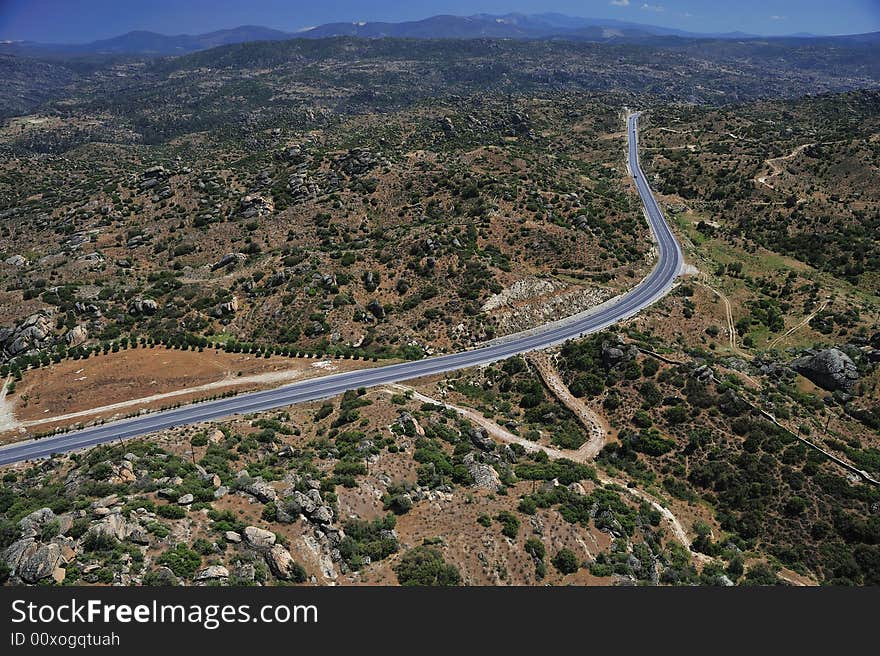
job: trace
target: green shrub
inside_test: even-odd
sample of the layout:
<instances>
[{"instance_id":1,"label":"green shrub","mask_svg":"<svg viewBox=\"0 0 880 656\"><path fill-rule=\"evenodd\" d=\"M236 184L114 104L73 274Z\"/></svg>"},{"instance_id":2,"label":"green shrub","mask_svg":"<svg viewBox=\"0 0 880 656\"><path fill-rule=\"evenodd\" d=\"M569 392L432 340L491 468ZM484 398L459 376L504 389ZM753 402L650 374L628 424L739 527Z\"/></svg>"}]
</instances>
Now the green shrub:
<instances>
[{"instance_id":1,"label":"green shrub","mask_svg":"<svg viewBox=\"0 0 880 656\"><path fill-rule=\"evenodd\" d=\"M461 584L461 575L455 566L446 563L440 551L435 548L427 546L419 546L407 552L394 568L400 585L409 586L453 586Z\"/></svg>"}]
</instances>

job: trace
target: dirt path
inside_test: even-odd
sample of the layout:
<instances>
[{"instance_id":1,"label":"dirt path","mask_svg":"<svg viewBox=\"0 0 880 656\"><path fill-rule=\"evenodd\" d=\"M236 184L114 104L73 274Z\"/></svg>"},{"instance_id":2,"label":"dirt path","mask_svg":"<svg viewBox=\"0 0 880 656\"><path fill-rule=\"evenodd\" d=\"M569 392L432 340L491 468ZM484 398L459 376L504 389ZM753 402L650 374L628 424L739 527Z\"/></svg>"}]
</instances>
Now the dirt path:
<instances>
[{"instance_id":1,"label":"dirt path","mask_svg":"<svg viewBox=\"0 0 880 656\"><path fill-rule=\"evenodd\" d=\"M766 180L779 176L783 172L783 168L781 162L790 160L797 156L806 148L816 144L808 143L797 147L789 154L782 156L765 160L765 163L772 169L772 173L766 176L758 176L754 178L754 181L771 189L776 188Z\"/></svg>"},{"instance_id":2,"label":"dirt path","mask_svg":"<svg viewBox=\"0 0 880 656\"><path fill-rule=\"evenodd\" d=\"M588 432L588 439L577 451L586 460L594 459L606 443L609 432L609 427L605 421L582 401L574 396L561 378L549 355L543 352L534 352L527 355L528 361L535 367L546 386L561 403L573 413Z\"/></svg>"},{"instance_id":3,"label":"dirt path","mask_svg":"<svg viewBox=\"0 0 880 656\"><path fill-rule=\"evenodd\" d=\"M591 464L595 456L586 456L583 449L567 450L543 446L513 434L496 423L475 411L432 398L409 387L397 384L383 389L386 393L393 394L401 391L411 393L413 397L424 403L432 403L452 410L486 429L488 434L501 442L521 445L528 452L536 452L542 450L552 459L565 458L585 464ZM673 536L684 546L690 550L691 541L683 525L671 510L662 505L659 500L647 493L637 489L628 487L625 481L612 478L599 473L598 478L602 484L616 484L630 495L648 503L660 513L669 525ZM706 562L711 559L697 552L691 552L694 558L702 562Z\"/></svg>"},{"instance_id":4,"label":"dirt path","mask_svg":"<svg viewBox=\"0 0 880 656\"><path fill-rule=\"evenodd\" d=\"M824 300L817 309L807 316L794 326L781 335L776 338L769 344L768 349L773 348L786 338L809 323L812 319L828 305L828 300Z\"/></svg>"},{"instance_id":5,"label":"dirt path","mask_svg":"<svg viewBox=\"0 0 880 656\"><path fill-rule=\"evenodd\" d=\"M706 282L694 281L699 285L710 291L723 301L725 309L728 336L729 338L729 346L732 352L746 358L751 359L752 355L743 350L738 346L736 336L737 336L734 323L731 304L727 296Z\"/></svg>"}]
</instances>

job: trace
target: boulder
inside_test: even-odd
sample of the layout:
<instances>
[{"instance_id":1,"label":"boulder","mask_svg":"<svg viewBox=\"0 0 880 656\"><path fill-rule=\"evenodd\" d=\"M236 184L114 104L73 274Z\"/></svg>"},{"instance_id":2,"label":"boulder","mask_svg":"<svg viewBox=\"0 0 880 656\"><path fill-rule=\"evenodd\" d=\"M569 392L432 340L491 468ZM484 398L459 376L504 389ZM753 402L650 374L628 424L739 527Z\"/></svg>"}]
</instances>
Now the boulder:
<instances>
[{"instance_id":1,"label":"boulder","mask_svg":"<svg viewBox=\"0 0 880 656\"><path fill-rule=\"evenodd\" d=\"M216 316L221 316L233 314L238 311L239 305L237 297L233 296L230 300L220 304L217 308Z\"/></svg>"},{"instance_id":2,"label":"boulder","mask_svg":"<svg viewBox=\"0 0 880 656\"><path fill-rule=\"evenodd\" d=\"M481 428L473 428L469 433L469 437L472 444L477 448L483 451L494 451L495 447L494 441L489 437L488 432L485 428L479 427Z\"/></svg>"},{"instance_id":3,"label":"boulder","mask_svg":"<svg viewBox=\"0 0 880 656\"><path fill-rule=\"evenodd\" d=\"M366 308L370 313L378 319L381 319L385 317L385 309L376 299L372 299L368 304Z\"/></svg>"},{"instance_id":4,"label":"boulder","mask_svg":"<svg viewBox=\"0 0 880 656\"><path fill-rule=\"evenodd\" d=\"M42 544L30 538L16 541L6 549L3 556L12 573L26 583L34 583L53 575L61 560L61 547L56 543Z\"/></svg>"},{"instance_id":5,"label":"boulder","mask_svg":"<svg viewBox=\"0 0 880 656\"><path fill-rule=\"evenodd\" d=\"M222 268L230 266L236 266L244 263L247 259L247 255L240 252L231 252L226 254L218 261L211 266L212 272Z\"/></svg>"},{"instance_id":6,"label":"boulder","mask_svg":"<svg viewBox=\"0 0 880 656\"><path fill-rule=\"evenodd\" d=\"M20 255L16 254L8 258L4 261L6 265L17 267L21 267L27 265L27 259Z\"/></svg>"},{"instance_id":7,"label":"boulder","mask_svg":"<svg viewBox=\"0 0 880 656\"><path fill-rule=\"evenodd\" d=\"M178 505L191 505L194 501L194 494L188 493L177 499Z\"/></svg>"},{"instance_id":8,"label":"boulder","mask_svg":"<svg viewBox=\"0 0 880 656\"><path fill-rule=\"evenodd\" d=\"M500 477L496 471L491 465L478 461L475 457L473 453L469 453L463 458L463 463L468 471L474 479L474 487L485 489L496 493L501 486Z\"/></svg>"},{"instance_id":9,"label":"boulder","mask_svg":"<svg viewBox=\"0 0 880 656\"><path fill-rule=\"evenodd\" d=\"M286 548L279 544L275 544L265 554L265 559L267 564L274 575L280 579L289 580L296 566L296 564L292 556Z\"/></svg>"},{"instance_id":10,"label":"boulder","mask_svg":"<svg viewBox=\"0 0 880 656\"><path fill-rule=\"evenodd\" d=\"M842 351L836 348L827 348L813 355L808 355L798 358L790 364L793 369L804 376L823 389L834 392L839 390L850 394L854 391L859 379L858 369L850 357Z\"/></svg>"},{"instance_id":11,"label":"boulder","mask_svg":"<svg viewBox=\"0 0 880 656\"><path fill-rule=\"evenodd\" d=\"M277 497L277 492L270 484L264 481L261 476L240 485L238 489L254 497L264 503L275 501Z\"/></svg>"},{"instance_id":12,"label":"boulder","mask_svg":"<svg viewBox=\"0 0 880 656\"><path fill-rule=\"evenodd\" d=\"M56 518L55 514L49 507L44 507L30 513L19 521L19 526L22 538L35 538L39 536L43 526Z\"/></svg>"},{"instance_id":13,"label":"boulder","mask_svg":"<svg viewBox=\"0 0 880 656\"><path fill-rule=\"evenodd\" d=\"M64 338L67 345L73 347L78 346L86 341L88 337L88 331L84 325L77 325L66 333Z\"/></svg>"},{"instance_id":14,"label":"boulder","mask_svg":"<svg viewBox=\"0 0 880 656\"><path fill-rule=\"evenodd\" d=\"M323 524L328 524L332 522L333 518L333 513L330 507L326 506L318 506L310 517L312 521Z\"/></svg>"},{"instance_id":15,"label":"boulder","mask_svg":"<svg viewBox=\"0 0 880 656\"><path fill-rule=\"evenodd\" d=\"M224 579L228 579L229 575L229 570L225 567L221 565L211 565L197 572L192 580L197 581L210 581Z\"/></svg>"},{"instance_id":16,"label":"boulder","mask_svg":"<svg viewBox=\"0 0 880 656\"><path fill-rule=\"evenodd\" d=\"M134 299L129 305L129 313L133 315L145 314L150 315L154 314L158 309L158 303L152 299Z\"/></svg>"},{"instance_id":17,"label":"boulder","mask_svg":"<svg viewBox=\"0 0 880 656\"><path fill-rule=\"evenodd\" d=\"M257 549L270 549L275 543L276 539L276 535L272 532L253 526L247 526L244 531L244 538L248 545Z\"/></svg>"},{"instance_id":18,"label":"boulder","mask_svg":"<svg viewBox=\"0 0 880 656\"><path fill-rule=\"evenodd\" d=\"M627 345L623 336L619 335L613 340L604 341L601 348L601 356L603 365L606 369L610 369L622 364L630 361L636 358L638 354L638 350L636 346L632 345Z\"/></svg>"}]
</instances>

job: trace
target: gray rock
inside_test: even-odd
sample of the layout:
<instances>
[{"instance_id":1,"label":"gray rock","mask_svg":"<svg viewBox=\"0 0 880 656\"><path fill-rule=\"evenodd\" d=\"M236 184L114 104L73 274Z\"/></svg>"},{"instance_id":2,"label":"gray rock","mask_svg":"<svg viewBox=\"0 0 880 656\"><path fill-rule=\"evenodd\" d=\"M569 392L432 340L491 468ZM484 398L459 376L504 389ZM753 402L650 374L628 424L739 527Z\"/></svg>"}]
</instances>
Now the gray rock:
<instances>
[{"instance_id":1,"label":"gray rock","mask_svg":"<svg viewBox=\"0 0 880 656\"><path fill-rule=\"evenodd\" d=\"M27 259L20 255L16 254L8 258L3 262L10 266L21 267L27 265Z\"/></svg>"},{"instance_id":2,"label":"gray rock","mask_svg":"<svg viewBox=\"0 0 880 656\"><path fill-rule=\"evenodd\" d=\"M61 560L61 547L56 543L42 544L32 539L24 539L13 543L4 553L4 558L12 573L26 583L34 583L53 575Z\"/></svg>"},{"instance_id":3,"label":"gray rock","mask_svg":"<svg viewBox=\"0 0 880 656\"><path fill-rule=\"evenodd\" d=\"M247 259L247 255L243 253L238 252L234 253L227 253L217 262L211 266L212 272L228 266L236 266L244 263Z\"/></svg>"},{"instance_id":4,"label":"gray rock","mask_svg":"<svg viewBox=\"0 0 880 656\"><path fill-rule=\"evenodd\" d=\"M464 457L463 462L468 471L474 479L474 487L480 488L495 492L501 487L501 482L499 476L493 467L485 463L480 462L475 458L473 453L469 453Z\"/></svg>"},{"instance_id":5,"label":"gray rock","mask_svg":"<svg viewBox=\"0 0 880 656\"><path fill-rule=\"evenodd\" d=\"M211 565L197 572L192 580L197 581L208 581L222 579L229 579L229 570L225 567L221 565Z\"/></svg>"},{"instance_id":6,"label":"gray rock","mask_svg":"<svg viewBox=\"0 0 880 656\"><path fill-rule=\"evenodd\" d=\"M469 437L472 444L479 449L483 451L494 451L495 447L494 441L490 438L486 429L481 427L472 429L469 433Z\"/></svg>"},{"instance_id":7,"label":"gray rock","mask_svg":"<svg viewBox=\"0 0 880 656\"><path fill-rule=\"evenodd\" d=\"M44 507L30 513L19 521L19 526L22 538L34 538L39 535L43 526L56 518L55 514L50 508Z\"/></svg>"},{"instance_id":8,"label":"gray rock","mask_svg":"<svg viewBox=\"0 0 880 656\"><path fill-rule=\"evenodd\" d=\"M277 497L277 492L270 484L264 481L260 476L254 479L238 486L240 490L256 498L260 501L264 503L275 501Z\"/></svg>"},{"instance_id":9,"label":"gray rock","mask_svg":"<svg viewBox=\"0 0 880 656\"><path fill-rule=\"evenodd\" d=\"M145 314L148 315L154 314L158 309L158 303L152 299L134 299L129 305L129 313L133 315Z\"/></svg>"},{"instance_id":10,"label":"gray rock","mask_svg":"<svg viewBox=\"0 0 880 656\"><path fill-rule=\"evenodd\" d=\"M296 564L292 556L286 548L279 544L275 544L269 550L265 552L265 559L267 564L274 575L279 578L286 580L290 579Z\"/></svg>"},{"instance_id":11,"label":"gray rock","mask_svg":"<svg viewBox=\"0 0 880 656\"><path fill-rule=\"evenodd\" d=\"M240 534L234 531L225 531L224 536L227 541L233 543L240 543L242 539Z\"/></svg>"},{"instance_id":12,"label":"gray rock","mask_svg":"<svg viewBox=\"0 0 880 656\"><path fill-rule=\"evenodd\" d=\"M842 351L836 348L829 348L821 351L812 356L808 355L798 358L790 364L793 369L806 377L818 386L831 392L839 390L850 394L854 391L859 379L858 369L850 357Z\"/></svg>"},{"instance_id":13,"label":"gray rock","mask_svg":"<svg viewBox=\"0 0 880 656\"><path fill-rule=\"evenodd\" d=\"M249 545L257 549L268 549L274 545L276 541L276 537L274 533L254 526L247 526L244 531L244 539Z\"/></svg>"},{"instance_id":14,"label":"gray rock","mask_svg":"<svg viewBox=\"0 0 880 656\"><path fill-rule=\"evenodd\" d=\"M376 299L372 299L368 304L366 308L370 313L378 319L381 319L385 317L385 309Z\"/></svg>"},{"instance_id":15,"label":"gray rock","mask_svg":"<svg viewBox=\"0 0 880 656\"><path fill-rule=\"evenodd\" d=\"M87 340L88 336L87 328L83 325L77 325L66 333L64 337L66 343L70 346L78 346Z\"/></svg>"},{"instance_id":16,"label":"gray rock","mask_svg":"<svg viewBox=\"0 0 880 656\"><path fill-rule=\"evenodd\" d=\"M194 501L194 495L188 492L176 500L179 505L191 505Z\"/></svg>"},{"instance_id":17,"label":"gray rock","mask_svg":"<svg viewBox=\"0 0 880 656\"><path fill-rule=\"evenodd\" d=\"M310 519L315 522L323 524L329 524L333 519L333 514L331 509L327 506L320 506L311 514Z\"/></svg>"}]
</instances>

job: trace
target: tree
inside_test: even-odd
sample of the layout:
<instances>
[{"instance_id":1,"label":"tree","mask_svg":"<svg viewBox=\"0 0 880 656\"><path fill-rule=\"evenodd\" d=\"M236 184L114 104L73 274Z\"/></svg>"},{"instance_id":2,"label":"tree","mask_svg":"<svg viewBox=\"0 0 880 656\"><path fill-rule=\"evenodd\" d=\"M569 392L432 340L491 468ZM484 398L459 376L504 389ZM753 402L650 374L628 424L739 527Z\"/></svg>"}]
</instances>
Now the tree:
<instances>
[{"instance_id":1,"label":"tree","mask_svg":"<svg viewBox=\"0 0 880 656\"><path fill-rule=\"evenodd\" d=\"M454 586L461 584L461 577L457 568L453 565L447 564L439 550L426 546L419 546L407 552L395 568L399 583L406 586Z\"/></svg>"},{"instance_id":2,"label":"tree","mask_svg":"<svg viewBox=\"0 0 880 656\"><path fill-rule=\"evenodd\" d=\"M555 568L564 575L574 573L581 567L578 559L574 552L567 548L563 548L553 557L552 562Z\"/></svg>"},{"instance_id":3,"label":"tree","mask_svg":"<svg viewBox=\"0 0 880 656\"><path fill-rule=\"evenodd\" d=\"M545 557L545 548L542 542L537 537L531 537L526 540L525 547L526 552L534 558L541 560Z\"/></svg>"}]
</instances>

